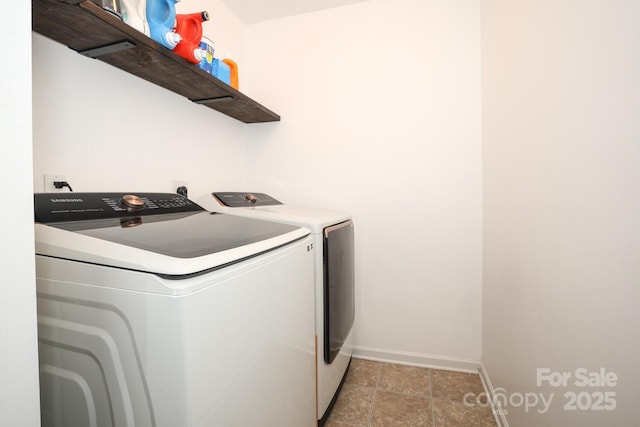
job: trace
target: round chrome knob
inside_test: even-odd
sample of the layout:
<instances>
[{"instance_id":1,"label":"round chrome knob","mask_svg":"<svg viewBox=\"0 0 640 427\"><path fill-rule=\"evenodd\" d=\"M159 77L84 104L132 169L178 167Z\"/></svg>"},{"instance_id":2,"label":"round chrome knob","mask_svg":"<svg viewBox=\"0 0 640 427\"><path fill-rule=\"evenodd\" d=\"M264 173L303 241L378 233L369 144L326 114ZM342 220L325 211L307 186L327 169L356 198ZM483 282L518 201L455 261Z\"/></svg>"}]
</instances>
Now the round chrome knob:
<instances>
[{"instance_id":1,"label":"round chrome knob","mask_svg":"<svg viewBox=\"0 0 640 427\"><path fill-rule=\"evenodd\" d=\"M254 204L257 202L258 198L253 194L250 193L245 195L245 199L249 201L250 203Z\"/></svg>"},{"instance_id":2,"label":"round chrome knob","mask_svg":"<svg viewBox=\"0 0 640 427\"><path fill-rule=\"evenodd\" d=\"M144 207L144 200L141 198L135 195L128 194L123 196L121 200L122 204L129 208L134 209L140 209Z\"/></svg>"}]
</instances>

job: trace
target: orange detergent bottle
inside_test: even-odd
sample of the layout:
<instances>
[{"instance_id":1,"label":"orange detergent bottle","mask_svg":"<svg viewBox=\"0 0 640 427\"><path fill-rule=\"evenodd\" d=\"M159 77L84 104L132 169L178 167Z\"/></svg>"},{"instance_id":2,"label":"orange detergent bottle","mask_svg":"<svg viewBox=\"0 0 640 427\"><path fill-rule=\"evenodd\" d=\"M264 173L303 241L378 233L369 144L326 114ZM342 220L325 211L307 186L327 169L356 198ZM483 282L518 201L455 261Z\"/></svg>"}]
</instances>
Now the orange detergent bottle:
<instances>
[{"instance_id":1,"label":"orange detergent bottle","mask_svg":"<svg viewBox=\"0 0 640 427\"><path fill-rule=\"evenodd\" d=\"M202 38L202 23L209 20L209 15L207 11L188 14L177 14L175 32L181 36L181 40L173 51L194 64L199 64L206 55L206 50L201 49L199 45Z\"/></svg>"},{"instance_id":2,"label":"orange detergent bottle","mask_svg":"<svg viewBox=\"0 0 640 427\"><path fill-rule=\"evenodd\" d=\"M222 61L229 66L230 70L230 86L237 90L239 89L238 67L235 61L234 61L230 59L226 58Z\"/></svg>"}]
</instances>

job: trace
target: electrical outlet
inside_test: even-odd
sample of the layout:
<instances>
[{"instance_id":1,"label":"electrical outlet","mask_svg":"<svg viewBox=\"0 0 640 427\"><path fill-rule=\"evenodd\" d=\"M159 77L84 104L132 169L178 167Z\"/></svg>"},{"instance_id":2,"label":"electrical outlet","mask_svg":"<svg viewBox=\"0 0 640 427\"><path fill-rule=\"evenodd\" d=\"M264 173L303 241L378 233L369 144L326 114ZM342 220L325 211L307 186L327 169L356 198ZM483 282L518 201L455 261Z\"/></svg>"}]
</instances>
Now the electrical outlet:
<instances>
[{"instance_id":1,"label":"electrical outlet","mask_svg":"<svg viewBox=\"0 0 640 427\"><path fill-rule=\"evenodd\" d=\"M171 192L174 193L178 193L178 188L184 187L186 190L188 187L188 181L184 180L172 180L171 183Z\"/></svg>"},{"instance_id":2,"label":"electrical outlet","mask_svg":"<svg viewBox=\"0 0 640 427\"><path fill-rule=\"evenodd\" d=\"M44 174L44 192L66 192L70 191L66 188L61 188L59 189L54 186L53 181L67 181L66 175L56 174Z\"/></svg>"}]
</instances>

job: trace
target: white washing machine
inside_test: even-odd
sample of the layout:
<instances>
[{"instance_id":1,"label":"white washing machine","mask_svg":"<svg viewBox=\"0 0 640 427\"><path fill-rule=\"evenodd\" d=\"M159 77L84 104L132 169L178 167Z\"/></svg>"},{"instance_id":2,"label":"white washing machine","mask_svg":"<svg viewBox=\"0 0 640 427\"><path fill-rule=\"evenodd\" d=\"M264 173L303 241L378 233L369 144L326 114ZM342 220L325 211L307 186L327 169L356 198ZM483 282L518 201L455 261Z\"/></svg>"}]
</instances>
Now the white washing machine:
<instances>
[{"instance_id":1,"label":"white washing machine","mask_svg":"<svg viewBox=\"0 0 640 427\"><path fill-rule=\"evenodd\" d=\"M211 427L271 425L298 427L315 425L315 388L314 295L313 290L314 258L313 239L305 228L209 212L180 195L155 193L132 195L118 193L43 193L35 195L35 223L42 426L125 427Z\"/></svg>"},{"instance_id":2,"label":"white washing machine","mask_svg":"<svg viewBox=\"0 0 640 427\"><path fill-rule=\"evenodd\" d=\"M265 193L216 192L198 200L199 204L211 211L305 227L311 230L314 239L315 257L315 330L317 341L316 355L317 373L317 416L320 426L324 424L345 377L353 350L352 331L355 316L354 237L354 226L351 216L345 213L327 210L283 204Z\"/></svg>"}]
</instances>

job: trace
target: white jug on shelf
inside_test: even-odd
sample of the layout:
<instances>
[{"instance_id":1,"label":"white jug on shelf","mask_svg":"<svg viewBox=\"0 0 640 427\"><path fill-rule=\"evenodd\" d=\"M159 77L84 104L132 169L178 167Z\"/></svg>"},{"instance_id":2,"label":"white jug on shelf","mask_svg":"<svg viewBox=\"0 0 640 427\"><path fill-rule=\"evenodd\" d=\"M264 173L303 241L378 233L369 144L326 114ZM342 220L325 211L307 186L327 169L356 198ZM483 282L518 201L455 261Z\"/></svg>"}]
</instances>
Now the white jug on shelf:
<instances>
[{"instance_id":1,"label":"white jug on shelf","mask_svg":"<svg viewBox=\"0 0 640 427\"><path fill-rule=\"evenodd\" d=\"M146 19L146 0L120 0L120 2L122 13L122 21L148 36L150 35L149 28Z\"/></svg>"}]
</instances>

